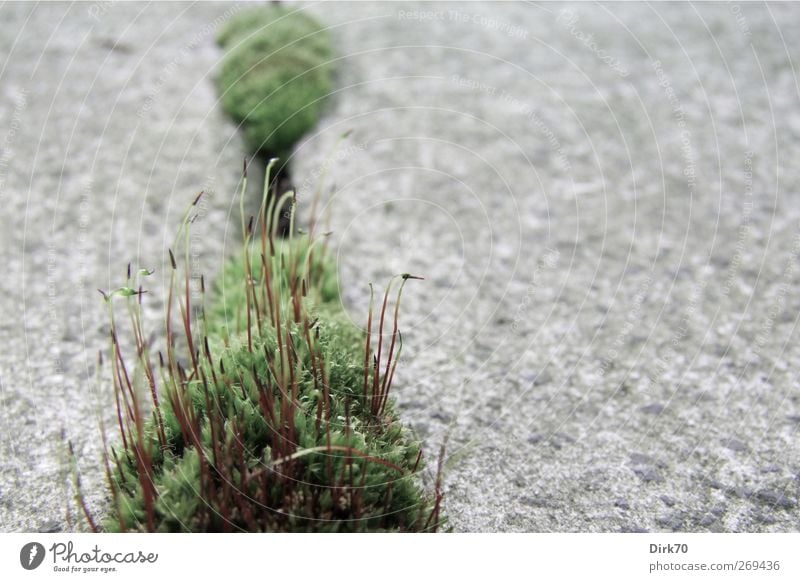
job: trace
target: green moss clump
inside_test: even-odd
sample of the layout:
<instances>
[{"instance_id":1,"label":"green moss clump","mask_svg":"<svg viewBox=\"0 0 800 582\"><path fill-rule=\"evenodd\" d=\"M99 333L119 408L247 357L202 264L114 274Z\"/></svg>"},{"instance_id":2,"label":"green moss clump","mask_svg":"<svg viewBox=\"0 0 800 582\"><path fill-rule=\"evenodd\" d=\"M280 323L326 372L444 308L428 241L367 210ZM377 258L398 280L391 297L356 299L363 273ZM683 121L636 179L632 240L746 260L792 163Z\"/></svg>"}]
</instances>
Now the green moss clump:
<instances>
[{"instance_id":1,"label":"green moss clump","mask_svg":"<svg viewBox=\"0 0 800 582\"><path fill-rule=\"evenodd\" d=\"M188 279L178 275L178 263L170 250L173 271L166 317L168 344L156 367L145 343L140 314L141 281L130 273L124 287L105 295L111 314L112 357L121 446L107 450L105 459L112 499L112 510L101 525L105 531L205 532L220 531L311 531L315 532L428 531L439 528L441 493L429 496L422 490L418 472L422 467L420 444L399 422L389 392L403 342L396 325L402 287L411 276L402 275L394 310L387 309L388 289L378 319L369 308L370 330L379 322L385 338L374 351L376 340L352 323L340 305L335 265L322 244L308 235L282 240L274 238L274 224L287 197L268 203L264 195L257 233L248 227L241 256L226 269L217 286L215 300L206 307L204 285L199 306L192 302ZM137 348L135 365L126 364L119 343L113 308L115 297L126 299ZM184 245L190 240L191 217L188 212L179 234ZM144 394L150 395L150 406L143 403Z\"/></svg>"},{"instance_id":2,"label":"green moss clump","mask_svg":"<svg viewBox=\"0 0 800 582\"><path fill-rule=\"evenodd\" d=\"M329 35L314 19L301 11L278 5L270 5L252 9L237 15L219 34L218 41L226 50L218 81L223 109L242 124L247 142L253 151L287 159L293 146L318 120L325 97L332 91L332 71L329 63L333 55Z\"/></svg>"}]
</instances>

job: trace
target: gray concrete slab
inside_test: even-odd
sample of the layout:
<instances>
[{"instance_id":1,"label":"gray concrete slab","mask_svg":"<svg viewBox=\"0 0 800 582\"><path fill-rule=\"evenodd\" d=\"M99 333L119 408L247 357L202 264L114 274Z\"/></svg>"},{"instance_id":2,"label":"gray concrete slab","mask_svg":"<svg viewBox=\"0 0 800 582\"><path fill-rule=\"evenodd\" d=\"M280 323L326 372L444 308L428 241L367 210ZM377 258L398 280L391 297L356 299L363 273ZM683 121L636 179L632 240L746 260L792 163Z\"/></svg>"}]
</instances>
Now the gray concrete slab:
<instances>
[{"instance_id":1,"label":"gray concrete slab","mask_svg":"<svg viewBox=\"0 0 800 582\"><path fill-rule=\"evenodd\" d=\"M402 324L406 343L397 394L404 414L426 438L431 453L449 430L451 459L447 470L447 510L457 531L797 531L800 527L800 391L798 387L797 296L800 220L798 155L798 7L787 5L580 5L491 3L315 7L332 26L341 58L336 102L317 134L298 150L297 175L310 175L320 167L335 137L347 128L354 133L334 166L333 222L346 296L356 318L364 318L367 281L382 282L390 272L410 271L428 277L426 282L407 287Z\"/></svg>"},{"instance_id":2,"label":"gray concrete slab","mask_svg":"<svg viewBox=\"0 0 800 582\"><path fill-rule=\"evenodd\" d=\"M217 272L224 256L229 207L240 172L243 147L235 126L221 113L211 78L220 55L214 43L214 24L230 16L232 5L98 3L15 3L0 5L0 209L0 252L4 271L0 281L0 335L3 345L0 360L0 531L63 530L78 526L67 524L66 511L69 498L62 433L74 442L89 503L94 511L102 512L104 493L97 411L102 410L107 421L114 419L108 384L97 390L94 369L98 350L107 347L107 316L97 290L123 285L127 262L157 269L146 305L151 330L159 330L158 319L162 317L165 253L186 208L200 189L209 190L192 245L194 271Z\"/></svg>"},{"instance_id":3,"label":"gray concrete slab","mask_svg":"<svg viewBox=\"0 0 800 582\"><path fill-rule=\"evenodd\" d=\"M457 531L797 531L800 527L800 398L796 334L800 245L798 81L798 8L791 5L356 4L310 6L330 26L338 51L338 89L318 130L297 148L294 162L300 197L305 200L337 135L353 129L328 173L336 185L331 219L347 308L363 323L369 281L380 283L392 272L411 271L427 278L406 289L401 323L406 343L396 389L403 415L425 439L430 457L448 432L447 511ZM61 430L77 442L92 507L102 508L92 369L106 321L93 292L121 274L128 259L159 268L179 215L194 191L214 182L200 247L204 272L215 273L225 253L226 214L242 151L234 126L224 119L209 79L219 55L204 27L226 12L226 5L16 5L0 7L0 106L2 241L1 339L0 531L65 528ZM159 315L159 292L155 288L150 315Z\"/></svg>"}]
</instances>

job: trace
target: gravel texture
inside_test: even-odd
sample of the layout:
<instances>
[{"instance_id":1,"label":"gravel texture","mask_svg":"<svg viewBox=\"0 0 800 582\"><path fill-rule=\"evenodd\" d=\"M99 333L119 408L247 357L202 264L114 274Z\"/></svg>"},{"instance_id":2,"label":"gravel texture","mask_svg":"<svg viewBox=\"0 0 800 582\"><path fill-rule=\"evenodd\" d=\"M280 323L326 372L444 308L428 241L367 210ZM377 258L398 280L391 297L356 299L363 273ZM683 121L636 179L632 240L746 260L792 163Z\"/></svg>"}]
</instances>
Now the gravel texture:
<instances>
[{"instance_id":1,"label":"gravel texture","mask_svg":"<svg viewBox=\"0 0 800 582\"><path fill-rule=\"evenodd\" d=\"M363 324L370 281L383 284L391 273L407 271L427 277L405 290L401 320L405 343L396 392L404 417L424 438L432 465L445 435L449 435L445 476L449 522L458 531L800 531L800 345L796 340L800 243L800 85L794 63L800 54L800 7L793 5L588 4L313 4L308 8L330 26L338 53L336 90L318 130L296 149L293 165L301 203L325 169L332 182L331 217L347 309ZM220 112L210 78L220 57L206 28L234 5L16 5L0 7L0 140L2 290L0 531L66 528L62 427L76 443L92 507L102 507L103 483L99 469L93 374L95 351L104 345L105 317L94 289L120 280L129 259L159 269L181 210L199 188L214 189L196 248L205 273L217 273L233 223L227 215L242 149L235 128ZM353 130L329 164L325 160L339 134ZM156 288L149 300L156 317L161 295Z\"/></svg>"}]
</instances>

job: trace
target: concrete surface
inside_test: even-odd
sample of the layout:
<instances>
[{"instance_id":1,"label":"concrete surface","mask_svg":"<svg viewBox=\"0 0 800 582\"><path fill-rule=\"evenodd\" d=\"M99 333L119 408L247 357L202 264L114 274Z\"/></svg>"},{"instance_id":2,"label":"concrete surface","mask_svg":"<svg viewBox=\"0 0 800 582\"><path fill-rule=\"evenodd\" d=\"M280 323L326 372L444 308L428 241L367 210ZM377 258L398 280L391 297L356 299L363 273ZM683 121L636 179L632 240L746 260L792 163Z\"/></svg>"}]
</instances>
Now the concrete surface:
<instances>
[{"instance_id":1,"label":"concrete surface","mask_svg":"<svg viewBox=\"0 0 800 582\"><path fill-rule=\"evenodd\" d=\"M22 3L0 5L0 205L1 209L0 248L4 273L0 279L0 339L0 531L66 530L82 522L73 512L69 524L65 511L70 500L63 434L74 442L88 502L100 514L105 499L97 413L100 409L109 424L114 419L107 366L98 391L95 370L98 350L107 348L108 318L97 288L108 289L123 285L127 262L156 270L147 303L150 330L158 330L163 307L163 277L169 264L165 254L185 210L200 189L208 189L192 245L193 272L216 272L226 252L223 243L233 221L227 216L245 152L235 126L221 112L211 79L220 55L214 43L214 22L230 16L231 5L78 3L44 4Z\"/></svg>"},{"instance_id":2,"label":"concrete surface","mask_svg":"<svg viewBox=\"0 0 800 582\"><path fill-rule=\"evenodd\" d=\"M431 460L448 433L447 512L456 531L800 531L800 351L797 336L800 235L800 114L796 60L800 53L800 8L792 5L356 4L309 6L330 27L338 49L338 86L321 125L297 150L293 169L301 200L306 199L338 134L354 130L330 165L332 220L346 304L356 322L365 320L368 281L381 283L393 272L409 271L427 278L406 288L401 324L406 342L396 385L403 416L424 437ZM241 147L234 127L221 116L209 78L218 57L211 34L191 39L227 10L225 5L97 5L41 7L4 4L0 30L0 140L12 133L9 160L2 165L2 307L0 531L65 528L61 428L80 445L84 482L94 507L102 507L103 486L97 456L92 368L106 322L94 292L138 257L158 268L184 202L213 174L215 191L201 245L206 273L218 271ZM136 116L154 93L143 120Z\"/></svg>"}]
</instances>

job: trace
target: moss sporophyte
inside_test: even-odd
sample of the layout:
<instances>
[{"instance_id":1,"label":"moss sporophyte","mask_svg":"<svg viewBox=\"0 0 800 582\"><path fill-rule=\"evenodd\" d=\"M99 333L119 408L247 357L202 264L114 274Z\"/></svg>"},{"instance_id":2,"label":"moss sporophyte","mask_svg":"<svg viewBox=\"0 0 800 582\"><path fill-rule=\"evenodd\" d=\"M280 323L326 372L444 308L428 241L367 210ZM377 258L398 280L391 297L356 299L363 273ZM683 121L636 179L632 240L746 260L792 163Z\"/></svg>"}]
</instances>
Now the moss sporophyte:
<instances>
[{"instance_id":1,"label":"moss sporophyte","mask_svg":"<svg viewBox=\"0 0 800 582\"><path fill-rule=\"evenodd\" d=\"M110 511L98 524L91 516L79 492L78 499L92 530L169 532L206 531L435 531L442 526L440 478L432 495L423 490L420 477L423 461L419 442L399 422L390 393L404 342L399 329L400 302L406 283L419 277L407 274L395 276L386 287L379 309L375 311L372 290L365 331L354 325L341 306L335 264L327 252L324 235L295 234L296 201L293 192L278 193L270 175L276 160L268 164L259 214L246 217L241 203L243 232L241 253L221 274L212 297L206 298L205 280L201 278L199 304L194 305L190 291L188 244L197 200L186 210L170 254L169 288L164 321L165 348L154 355L142 325L144 282L153 272L129 269L124 285L112 292L102 292L110 320L110 365L115 397L118 438L110 445L103 432L105 470L109 485ZM116 317L123 302L133 339L133 358L124 355ZM277 217L288 211L292 227L287 240L276 237ZM246 195L247 173L242 178L241 196Z\"/></svg>"}]
</instances>

